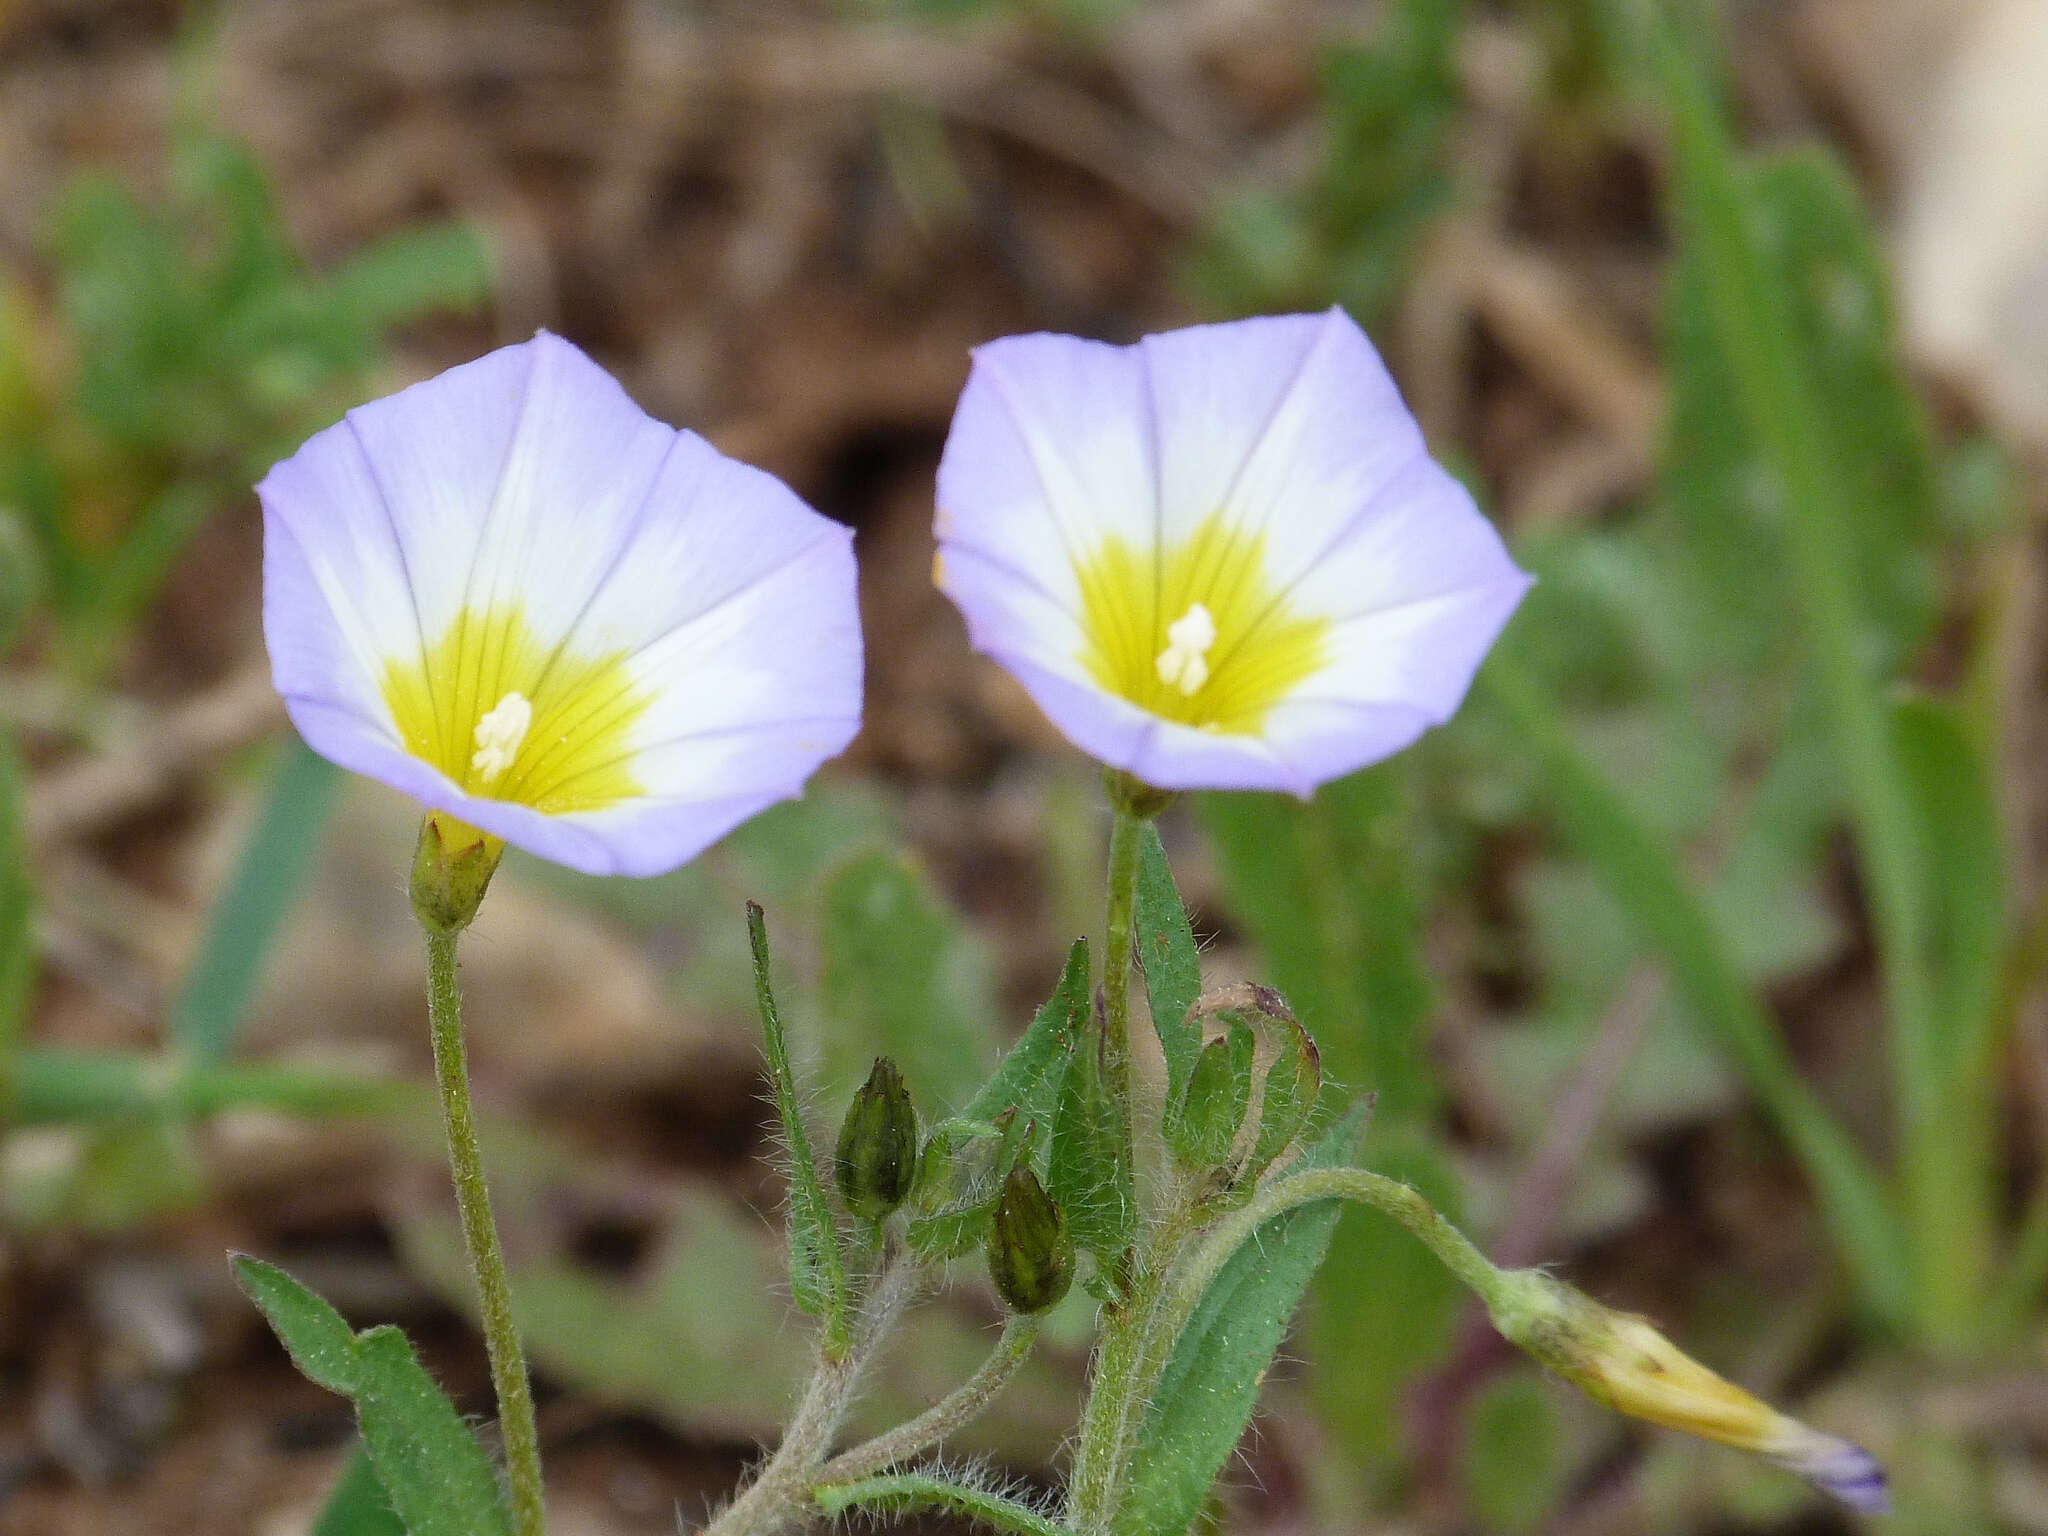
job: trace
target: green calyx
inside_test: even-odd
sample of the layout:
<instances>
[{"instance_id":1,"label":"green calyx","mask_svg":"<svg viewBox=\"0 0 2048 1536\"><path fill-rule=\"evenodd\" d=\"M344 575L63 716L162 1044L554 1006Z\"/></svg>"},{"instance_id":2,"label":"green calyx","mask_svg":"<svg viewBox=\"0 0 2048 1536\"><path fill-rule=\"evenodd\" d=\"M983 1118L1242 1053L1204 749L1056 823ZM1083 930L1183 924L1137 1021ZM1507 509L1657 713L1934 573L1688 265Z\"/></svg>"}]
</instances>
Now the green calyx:
<instances>
[{"instance_id":1,"label":"green calyx","mask_svg":"<svg viewBox=\"0 0 2048 1536\"><path fill-rule=\"evenodd\" d=\"M895 1064L888 1057L878 1057L843 1120L836 1148L836 1180L846 1208L852 1215L871 1222L885 1220L910 1194L918 1169L918 1121L914 1104Z\"/></svg>"},{"instance_id":2,"label":"green calyx","mask_svg":"<svg viewBox=\"0 0 2048 1536\"><path fill-rule=\"evenodd\" d=\"M987 1252L991 1278L1006 1304L1021 1314L1036 1314L1052 1307L1065 1297L1074 1276L1075 1252L1063 1213L1028 1167L1019 1165L1010 1172L994 1214Z\"/></svg>"},{"instance_id":3,"label":"green calyx","mask_svg":"<svg viewBox=\"0 0 2048 1536\"><path fill-rule=\"evenodd\" d=\"M445 938L461 933L472 922L503 854L504 841L438 810L425 817L417 843L410 881L411 902L417 919L430 935Z\"/></svg>"}]
</instances>

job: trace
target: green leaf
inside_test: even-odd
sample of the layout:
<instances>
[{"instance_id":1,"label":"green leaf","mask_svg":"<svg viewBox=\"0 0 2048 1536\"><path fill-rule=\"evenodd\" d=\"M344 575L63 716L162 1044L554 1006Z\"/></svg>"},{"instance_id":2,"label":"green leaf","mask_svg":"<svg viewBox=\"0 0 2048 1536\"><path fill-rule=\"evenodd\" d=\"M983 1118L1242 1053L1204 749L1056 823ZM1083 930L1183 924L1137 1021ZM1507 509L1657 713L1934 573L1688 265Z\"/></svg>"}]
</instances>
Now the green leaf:
<instances>
[{"instance_id":1,"label":"green leaf","mask_svg":"<svg viewBox=\"0 0 2048 1536\"><path fill-rule=\"evenodd\" d=\"M1140 831L1139 868L1134 907L1135 948L1144 974L1149 1009L1168 1067L1170 1100L1182 1094L1202 1044L1200 1024L1188 1018L1201 986L1198 955L1186 911L1180 899L1155 824L1147 820Z\"/></svg>"},{"instance_id":2,"label":"green leaf","mask_svg":"<svg viewBox=\"0 0 2048 1536\"><path fill-rule=\"evenodd\" d=\"M900 853L873 850L854 855L828 879L820 931L822 1007L833 1026L829 1040L846 1042L860 1071L874 1054L891 1056L924 1103L953 1104L974 1089L976 1071L991 1047L993 1007L984 956L956 916L938 898L926 877Z\"/></svg>"},{"instance_id":3,"label":"green leaf","mask_svg":"<svg viewBox=\"0 0 2048 1536\"><path fill-rule=\"evenodd\" d=\"M1898 1218L1867 1159L1800 1074L1785 1042L1751 991L1671 850L1637 816L1616 787L1581 753L1552 702L1500 652L1480 674L1486 696L1510 723L1544 780L1560 823L1581 854L1601 875L1648 947L1660 955L1678 992L1712 1044L1742 1075L1811 1181L1822 1217L1867 1306L1878 1316L1894 1323L1910 1315L1911 1293Z\"/></svg>"},{"instance_id":4,"label":"green leaf","mask_svg":"<svg viewBox=\"0 0 2048 1536\"><path fill-rule=\"evenodd\" d=\"M1066 1527L1027 1505L991 1492L922 1473L899 1473L872 1477L849 1483L821 1485L811 1490L813 1500L829 1518L860 1510L899 1515L930 1511L960 1515L992 1529L1020 1536L1073 1536Z\"/></svg>"},{"instance_id":5,"label":"green leaf","mask_svg":"<svg viewBox=\"0 0 2048 1536\"><path fill-rule=\"evenodd\" d=\"M1335 1199L1303 1205L1259 1225L1218 1272L1182 1333L1154 1391L1119 1513L1118 1529L1147 1536L1181 1536L1198 1513L1222 1465L1241 1438L1256 1403L1259 1386L1305 1290L1323 1258L1342 1205ZM1371 1106L1363 1101L1346 1113L1299 1162L1298 1168L1339 1166L1348 1160Z\"/></svg>"},{"instance_id":6,"label":"green leaf","mask_svg":"<svg viewBox=\"0 0 2048 1536\"><path fill-rule=\"evenodd\" d=\"M426 1110L433 1101L430 1091L418 1083L369 1077L345 1070L272 1062L195 1065L151 1052L24 1046L15 1060L11 1122L19 1126L148 1119L170 1122L199 1118L233 1107L254 1107L317 1118L388 1114L410 1109Z\"/></svg>"},{"instance_id":7,"label":"green leaf","mask_svg":"<svg viewBox=\"0 0 2048 1536\"><path fill-rule=\"evenodd\" d=\"M1474 1518L1483 1530L1509 1536L1540 1529L1567 1493L1569 1476L1557 1414L1539 1371L1518 1368L1482 1389L1468 1406L1458 1466Z\"/></svg>"},{"instance_id":8,"label":"green leaf","mask_svg":"<svg viewBox=\"0 0 2048 1536\"><path fill-rule=\"evenodd\" d=\"M23 823L25 777L10 735L0 730L0 1103L11 1109L18 1095L17 1054L36 979L38 958L34 929L34 895Z\"/></svg>"},{"instance_id":9,"label":"green leaf","mask_svg":"<svg viewBox=\"0 0 2048 1536\"><path fill-rule=\"evenodd\" d=\"M395 1512L371 1462L367 1448L358 1443L311 1531L311 1536L408 1536L404 1524Z\"/></svg>"},{"instance_id":10,"label":"green leaf","mask_svg":"<svg viewBox=\"0 0 2048 1536\"><path fill-rule=\"evenodd\" d=\"M407 323L438 310L471 311L489 298L493 278L491 249L481 230L465 223L450 222L420 225L385 236L353 253L327 280L326 303L369 332Z\"/></svg>"},{"instance_id":11,"label":"green leaf","mask_svg":"<svg viewBox=\"0 0 2048 1536\"><path fill-rule=\"evenodd\" d=\"M1100 1029L1091 1029L1069 1055L1050 1134L1047 1189L1066 1215L1069 1232L1076 1246L1097 1256L1099 1267L1106 1270L1116 1264L1135 1237L1136 1207L1128 1152L1118 1111L1103 1080L1101 1058L1103 1039Z\"/></svg>"},{"instance_id":12,"label":"green leaf","mask_svg":"<svg viewBox=\"0 0 2048 1536\"><path fill-rule=\"evenodd\" d=\"M782 1023L771 990L765 916L758 904L747 903L747 916L758 1005L762 1018L766 1053L789 1166L789 1236L792 1291L800 1309L824 1322L828 1350L841 1354L850 1342L851 1321L837 1224L812 1158Z\"/></svg>"},{"instance_id":13,"label":"green leaf","mask_svg":"<svg viewBox=\"0 0 2048 1536\"><path fill-rule=\"evenodd\" d=\"M225 1056L255 992L272 947L313 865L341 777L339 770L293 738L277 765L257 820L225 891L213 905L197 957L172 1003L168 1020L173 1041L192 1061L211 1062Z\"/></svg>"},{"instance_id":14,"label":"green leaf","mask_svg":"<svg viewBox=\"0 0 2048 1536\"><path fill-rule=\"evenodd\" d=\"M232 1261L239 1283L265 1316L299 1371L318 1385L344 1395L353 1395L358 1381L354 1334L340 1314L330 1305L275 1266L249 1257L237 1255Z\"/></svg>"},{"instance_id":15,"label":"green leaf","mask_svg":"<svg viewBox=\"0 0 2048 1536\"><path fill-rule=\"evenodd\" d=\"M297 1367L318 1384L352 1399L374 1473L409 1536L510 1536L510 1525L490 1461L445 1394L423 1368L401 1332L387 1325L356 1334L331 1306L276 1267L245 1255L232 1260L238 1280L268 1320Z\"/></svg>"},{"instance_id":16,"label":"green leaf","mask_svg":"<svg viewBox=\"0 0 2048 1536\"><path fill-rule=\"evenodd\" d=\"M1913 802L1919 836L1915 862L1926 881L1921 907L1940 1030L1927 1070L1937 1075L1914 1095L1939 1109L1942 1135L1923 1142L1919 1153L1946 1167L1926 1170L1924 1177L1945 1187L1945 1198L1921 1208L1919 1241L1937 1249L1958 1290L1978 1294L1993 1264L1992 1237L2001 1223L1998 1133L1999 1076L2006 1012L2000 1001L2009 927L2009 878L1995 782L1986 756L1968 731L1959 707L1918 697L1898 702L1891 711L1891 745Z\"/></svg>"},{"instance_id":17,"label":"green leaf","mask_svg":"<svg viewBox=\"0 0 2048 1536\"><path fill-rule=\"evenodd\" d=\"M1050 1121L1063 1082L1067 1057L1088 1033L1090 972L1087 941L1075 939L1058 984L1027 1030L962 1113L962 1119L991 1123L1004 1109L1014 1107L1027 1117Z\"/></svg>"}]
</instances>

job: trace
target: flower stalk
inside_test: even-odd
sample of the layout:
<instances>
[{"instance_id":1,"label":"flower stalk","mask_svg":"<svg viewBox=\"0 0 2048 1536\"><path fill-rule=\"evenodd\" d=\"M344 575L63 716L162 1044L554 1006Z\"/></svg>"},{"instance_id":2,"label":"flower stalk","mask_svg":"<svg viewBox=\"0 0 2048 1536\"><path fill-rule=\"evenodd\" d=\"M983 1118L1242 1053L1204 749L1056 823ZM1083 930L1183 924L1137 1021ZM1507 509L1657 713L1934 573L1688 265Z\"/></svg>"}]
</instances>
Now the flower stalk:
<instances>
[{"instance_id":1,"label":"flower stalk","mask_svg":"<svg viewBox=\"0 0 2048 1536\"><path fill-rule=\"evenodd\" d=\"M458 933L427 931L429 1017L439 1091L466 1251L475 1280L505 1450L513 1525L516 1536L544 1536L545 1522L539 1442L528 1372L511 1308L508 1276L487 1190L467 1072L456 955Z\"/></svg>"}]
</instances>

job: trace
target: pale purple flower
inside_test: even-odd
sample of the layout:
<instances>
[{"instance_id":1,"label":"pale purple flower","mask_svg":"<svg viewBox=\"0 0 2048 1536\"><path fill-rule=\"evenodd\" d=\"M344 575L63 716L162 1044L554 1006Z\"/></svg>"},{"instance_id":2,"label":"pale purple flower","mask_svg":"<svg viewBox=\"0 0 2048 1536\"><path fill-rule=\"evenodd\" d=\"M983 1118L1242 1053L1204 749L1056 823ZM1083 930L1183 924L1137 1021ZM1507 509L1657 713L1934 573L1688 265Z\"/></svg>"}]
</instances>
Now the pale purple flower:
<instances>
[{"instance_id":1,"label":"pale purple flower","mask_svg":"<svg viewBox=\"0 0 2048 1536\"><path fill-rule=\"evenodd\" d=\"M258 488L265 518L264 623L276 684L299 731L317 752L508 842L586 873L648 875L675 867L766 805L796 795L818 764L842 751L859 727L862 663L850 531L816 514L772 476L724 457L698 436L654 421L576 347L545 332L353 411L273 468Z\"/></svg>"},{"instance_id":2,"label":"pale purple flower","mask_svg":"<svg viewBox=\"0 0 2048 1536\"><path fill-rule=\"evenodd\" d=\"M1013 673L1062 732L1089 754L1158 788L1283 789L1299 795L1398 750L1455 711L1486 651L1530 583L1461 486L1431 456L1372 344L1341 310L1186 328L1121 347L1049 333L1005 338L977 349L939 469L936 580L963 612L973 644Z\"/></svg>"}]
</instances>

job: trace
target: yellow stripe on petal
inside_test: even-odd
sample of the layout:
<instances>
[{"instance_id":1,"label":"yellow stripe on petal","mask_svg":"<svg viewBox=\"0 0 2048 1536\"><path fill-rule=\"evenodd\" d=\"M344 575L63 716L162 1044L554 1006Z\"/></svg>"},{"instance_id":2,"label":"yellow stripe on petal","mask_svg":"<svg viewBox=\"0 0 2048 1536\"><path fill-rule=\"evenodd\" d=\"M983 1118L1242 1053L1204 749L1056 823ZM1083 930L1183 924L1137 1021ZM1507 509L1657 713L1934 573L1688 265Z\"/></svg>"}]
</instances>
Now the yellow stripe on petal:
<instances>
[{"instance_id":1,"label":"yellow stripe on petal","mask_svg":"<svg viewBox=\"0 0 2048 1536\"><path fill-rule=\"evenodd\" d=\"M1328 620L1293 613L1266 576L1264 533L1233 527L1218 513L1203 521L1186 540L1165 551L1137 548L1119 536L1110 536L1076 569L1083 636L1082 665L1100 686L1147 711L1178 723L1227 734L1257 735L1269 711L1327 662Z\"/></svg>"},{"instance_id":2,"label":"yellow stripe on petal","mask_svg":"<svg viewBox=\"0 0 2048 1536\"><path fill-rule=\"evenodd\" d=\"M381 688L406 748L444 774L467 794L521 803L549 815L599 810L644 792L630 771L632 729L651 701L629 674L624 651L592 658L537 640L517 604L478 609L465 605L422 658L387 661Z\"/></svg>"}]
</instances>

